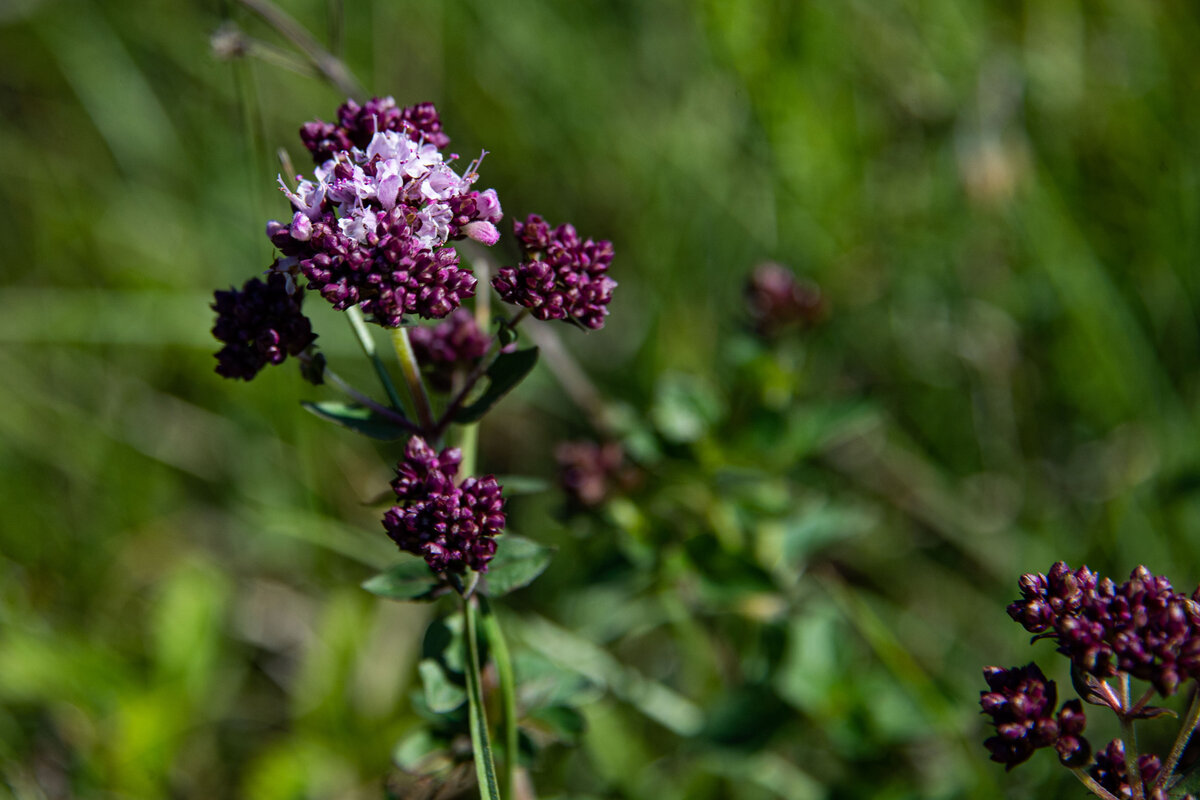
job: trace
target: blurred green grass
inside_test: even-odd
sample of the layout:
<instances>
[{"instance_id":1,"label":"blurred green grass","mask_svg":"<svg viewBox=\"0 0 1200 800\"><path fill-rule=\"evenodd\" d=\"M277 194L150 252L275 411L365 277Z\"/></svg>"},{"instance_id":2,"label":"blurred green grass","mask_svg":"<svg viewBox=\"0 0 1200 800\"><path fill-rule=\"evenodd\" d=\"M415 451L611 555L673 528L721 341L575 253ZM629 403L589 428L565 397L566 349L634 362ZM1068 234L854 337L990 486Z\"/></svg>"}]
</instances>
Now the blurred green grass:
<instances>
[{"instance_id":1,"label":"blurred green grass","mask_svg":"<svg viewBox=\"0 0 1200 800\"><path fill-rule=\"evenodd\" d=\"M753 695L755 662L788 705L769 743L712 748L645 719L618 686L588 706L585 742L542 765L547 797L701 797L840 797L1019 797L1071 791L1041 759L1007 776L986 761L976 703L982 665L1025 662L1025 637L1002 613L1019 575L1062 558L1121 575L1140 562L1186 586L1200 579L1197 407L1200 170L1196 8L1186 2L666 2L345 3L343 56L370 89L406 103L435 100L459 153L490 152L481 172L513 218L535 211L616 242L618 298L604 333L564 338L604 391L642 413L661 402L663 374L690 375L732 410L650 476L646 507L612 515L583 539L552 520L552 497L514 502L515 527L558 542L564 553L541 582L515 601L521 615L537 611L697 704L710 722L773 703ZM5 510L0 541L0 791L15 797L377 797L396 739L419 724L408 699L426 611L377 603L356 585L390 554L368 501L389 476L388 452L324 427L297 407L313 391L282 370L237 387L213 375L210 294L268 266L263 222L282 213L273 154L307 118L328 117L342 98L316 80L255 61L219 62L208 37L229 18L262 39L279 40L236 5L23 1L0 7L0 196L14 223L0 255L0 502ZM788 560L796 594L787 617L750 629L725 588L662 575L633 595L604 572L619 538L626 561L639 559L638 524L652 543L757 530L720 477L747 468L790 509L827 508L856 534ZM766 257L789 264L824 287L834 315L809 341L784 396L822 399L762 415L743 401L730 367L744 273ZM502 473L547 474L554 441L582 430L577 414L543 371L484 429L483 467ZM330 358L354 355L342 323L309 302ZM331 25L327 3L309 0L285 6L323 38ZM722 659L740 662L744 681L722 683ZM512 621L532 649L546 630ZM824 450L804 442L839 433ZM865 410L840 428L845 407Z\"/></svg>"}]
</instances>

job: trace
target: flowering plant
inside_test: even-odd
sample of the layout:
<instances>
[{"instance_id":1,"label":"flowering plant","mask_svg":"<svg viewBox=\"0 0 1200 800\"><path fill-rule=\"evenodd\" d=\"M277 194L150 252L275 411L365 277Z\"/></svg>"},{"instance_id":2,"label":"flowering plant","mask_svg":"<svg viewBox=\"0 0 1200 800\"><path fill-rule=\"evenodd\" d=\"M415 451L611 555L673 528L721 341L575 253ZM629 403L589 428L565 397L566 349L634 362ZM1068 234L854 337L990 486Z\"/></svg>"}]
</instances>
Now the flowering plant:
<instances>
[{"instance_id":1,"label":"flowering plant","mask_svg":"<svg viewBox=\"0 0 1200 800\"><path fill-rule=\"evenodd\" d=\"M491 282L501 299L521 307L509 318L497 319L492 334L485 259L468 264L452 243L468 240L489 247L500 241L501 204L495 189L473 190L485 152L458 173L437 110L429 103L400 108L392 98L375 98L361 105L349 99L338 109L335 122L307 122L299 132L316 165L311 176L279 176L280 187L291 207L289 222L269 221L265 232L279 252L263 280L253 277L239 290L217 291L213 305L218 317L212 333L225 345L216 355L219 375L250 381L265 367L294 357L309 382L332 385L347 394L349 402L313 402L304 406L322 418L376 439L405 441L391 484L395 502L382 516L382 527L400 550L413 556L363 584L369 591L388 599L416 601L457 594L461 609L448 640L420 666L430 710L450 714L465 705L481 798L497 798L513 784L518 753L515 688L507 648L489 600L532 582L548 564L550 549L506 531L504 488L493 474L475 475L477 424L536 364L538 348L518 349L518 326L525 316L570 322L588 330L602 328L616 283L607 274L614 253L610 242L581 237L569 223L552 228L537 214L513 226L523 254L517 265L502 268ZM327 364L301 306L307 293L316 293L347 316L387 398L379 401L348 383ZM504 723L503 773L495 769L481 677L485 645L499 675ZM368 323L388 330L404 379L398 385L377 351ZM457 641L461 655L451 658L446 650ZM440 320L422 327L417 319ZM473 314L463 306L474 298ZM455 686L456 671L466 687Z\"/></svg>"},{"instance_id":2,"label":"flowering plant","mask_svg":"<svg viewBox=\"0 0 1200 800\"><path fill-rule=\"evenodd\" d=\"M1121 735L1094 755L1083 733L1087 721L1081 699L1068 700L1056 713L1057 687L1035 664L1010 668L988 667L983 671L989 690L980 693L983 713L991 718L997 732L985 742L993 760L1011 769L1030 758L1036 750L1053 746L1061 760L1097 797L1166 800L1177 789L1181 783L1180 760L1200 719L1200 695L1194 682L1200 675L1200 587L1190 595L1174 591L1169 581L1140 565L1122 585L1083 567L1074 570L1059 561L1046 574L1028 573L1020 579L1021 598L1009 605L1007 613L1037 639L1050 639L1070 662L1072 682L1084 702L1110 709L1120 721ZM1191 681L1191 704L1165 762L1156 755L1138 753L1134 722L1171 714L1170 710L1148 705L1156 696L1169 698ZM1131 692L1132 678L1150 684L1139 697Z\"/></svg>"}]
</instances>

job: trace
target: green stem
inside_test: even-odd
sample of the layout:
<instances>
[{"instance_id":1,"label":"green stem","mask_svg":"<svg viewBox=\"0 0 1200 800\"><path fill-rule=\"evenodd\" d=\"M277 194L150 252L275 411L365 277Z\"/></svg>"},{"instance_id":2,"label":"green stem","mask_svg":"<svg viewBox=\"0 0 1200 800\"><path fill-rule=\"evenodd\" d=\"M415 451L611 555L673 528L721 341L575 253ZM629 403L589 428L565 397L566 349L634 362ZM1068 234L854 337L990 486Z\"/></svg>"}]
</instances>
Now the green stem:
<instances>
[{"instance_id":1,"label":"green stem","mask_svg":"<svg viewBox=\"0 0 1200 800\"><path fill-rule=\"evenodd\" d=\"M271 27L288 39L307 57L318 71L333 85L346 96L361 100L366 94L362 87L344 63L323 48L306 29L274 3L269 0L240 0L241 3L260 17Z\"/></svg>"},{"instance_id":2,"label":"green stem","mask_svg":"<svg viewBox=\"0 0 1200 800\"><path fill-rule=\"evenodd\" d=\"M360 404L372 410L389 421L413 432L417 432L416 427L401 413L397 410L383 406L356 389L334 372L326 367L323 373L323 378Z\"/></svg>"},{"instance_id":3,"label":"green stem","mask_svg":"<svg viewBox=\"0 0 1200 800\"><path fill-rule=\"evenodd\" d=\"M391 377L378 353L374 340L365 324L361 311L358 306L351 306L346 311L346 315L363 351L371 361L389 400L396 409L403 409L403 405Z\"/></svg>"},{"instance_id":4,"label":"green stem","mask_svg":"<svg viewBox=\"0 0 1200 800\"><path fill-rule=\"evenodd\" d=\"M1104 800L1120 800L1117 797L1105 789L1082 768L1072 768L1072 771L1083 784L1094 794Z\"/></svg>"},{"instance_id":5,"label":"green stem","mask_svg":"<svg viewBox=\"0 0 1200 800\"><path fill-rule=\"evenodd\" d=\"M392 342L400 364L403 376L411 394L418 422L423 432L428 436L434 434L435 426L431 404L405 327L398 327L390 330Z\"/></svg>"},{"instance_id":6,"label":"green stem","mask_svg":"<svg viewBox=\"0 0 1200 800\"><path fill-rule=\"evenodd\" d=\"M499 621L495 615L487 598L481 596L479 600L484 633L489 645L498 674L502 705L505 748L505 755L500 783L510 797L515 797L515 780L519 751L515 679L511 658Z\"/></svg>"},{"instance_id":7,"label":"green stem","mask_svg":"<svg viewBox=\"0 0 1200 800\"><path fill-rule=\"evenodd\" d=\"M467 672L470 733L481 800L501 800L494 763L483 700L476 617L477 613L476 603L473 598L464 595L462 599L466 628L465 634L468 649Z\"/></svg>"},{"instance_id":8,"label":"green stem","mask_svg":"<svg viewBox=\"0 0 1200 800\"><path fill-rule=\"evenodd\" d=\"M1178 762L1192 735L1200 721L1200 688L1193 691L1188 713L1182 725L1168 757L1164 763L1161 772L1154 785L1154 789L1165 788L1172 775Z\"/></svg>"},{"instance_id":9,"label":"green stem","mask_svg":"<svg viewBox=\"0 0 1200 800\"><path fill-rule=\"evenodd\" d=\"M1133 719L1129 712L1131 703L1130 690L1130 679L1128 674L1122 674L1120 685L1121 710L1119 714L1126 766L1126 772L1132 793L1132 800L1144 800L1144 788L1138 762L1138 754Z\"/></svg>"}]
</instances>

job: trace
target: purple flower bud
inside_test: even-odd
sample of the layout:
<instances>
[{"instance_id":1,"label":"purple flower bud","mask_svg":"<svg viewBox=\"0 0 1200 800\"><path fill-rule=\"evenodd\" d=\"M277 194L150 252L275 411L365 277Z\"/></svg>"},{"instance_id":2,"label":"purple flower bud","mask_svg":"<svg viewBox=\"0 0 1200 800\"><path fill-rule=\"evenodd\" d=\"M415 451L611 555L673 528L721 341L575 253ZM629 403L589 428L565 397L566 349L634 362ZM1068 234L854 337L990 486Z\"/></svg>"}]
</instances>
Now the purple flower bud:
<instances>
[{"instance_id":1,"label":"purple flower bud","mask_svg":"<svg viewBox=\"0 0 1200 800\"><path fill-rule=\"evenodd\" d=\"M303 212L297 211L293 217L293 221L290 227L289 234L292 238L298 241L308 241L311 237L313 228L312 221Z\"/></svg>"},{"instance_id":2,"label":"purple flower bud","mask_svg":"<svg viewBox=\"0 0 1200 800\"><path fill-rule=\"evenodd\" d=\"M476 220L465 225L462 229L467 237L488 246L494 245L499 240L500 234L495 225L488 221Z\"/></svg>"}]
</instances>

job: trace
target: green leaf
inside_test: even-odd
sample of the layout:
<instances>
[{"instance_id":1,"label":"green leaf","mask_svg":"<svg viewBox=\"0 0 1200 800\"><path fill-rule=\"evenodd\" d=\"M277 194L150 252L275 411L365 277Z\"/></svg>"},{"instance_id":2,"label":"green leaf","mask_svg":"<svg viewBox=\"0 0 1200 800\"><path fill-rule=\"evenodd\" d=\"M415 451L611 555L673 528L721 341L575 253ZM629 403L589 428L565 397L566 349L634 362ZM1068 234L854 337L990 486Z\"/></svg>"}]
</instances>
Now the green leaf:
<instances>
[{"instance_id":1,"label":"green leaf","mask_svg":"<svg viewBox=\"0 0 1200 800\"><path fill-rule=\"evenodd\" d=\"M446 588L423 560L413 558L403 561L364 582L362 587L373 594L390 599L404 601L429 601L434 599Z\"/></svg>"},{"instance_id":2,"label":"green leaf","mask_svg":"<svg viewBox=\"0 0 1200 800\"><path fill-rule=\"evenodd\" d=\"M483 577L486 588L486 594L490 597L499 597L530 584L534 580L546 569L553 553L553 549L522 537L510 534L504 536L499 540L496 554L488 565L488 571Z\"/></svg>"},{"instance_id":3,"label":"green leaf","mask_svg":"<svg viewBox=\"0 0 1200 800\"><path fill-rule=\"evenodd\" d=\"M304 408L317 416L374 439L393 440L407 437L410 433L409 429L376 413L370 409L354 404L332 401L327 402L301 402Z\"/></svg>"},{"instance_id":4,"label":"green leaf","mask_svg":"<svg viewBox=\"0 0 1200 800\"><path fill-rule=\"evenodd\" d=\"M441 664L433 659L422 659L418 665L418 670L423 683L425 700L430 710L440 714L448 713L462 706L467 701L467 694L464 688L452 682Z\"/></svg>"},{"instance_id":5,"label":"green leaf","mask_svg":"<svg viewBox=\"0 0 1200 800\"><path fill-rule=\"evenodd\" d=\"M497 329L497 333L502 347L506 346L517 340L517 334L515 330L507 324L507 320L500 318L496 319Z\"/></svg>"},{"instance_id":6,"label":"green leaf","mask_svg":"<svg viewBox=\"0 0 1200 800\"><path fill-rule=\"evenodd\" d=\"M495 478L503 488L503 492L506 497L518 495L542 493L549 488L549 483L544 479L534 476L512 475L500 475Z\"/></svg>"},{"instance_id":7,"label":"green leaf","mask_svg":"<svg viewBox=\"0 0 1200 800\"><path fill-rule=\"evenodd\" d=\"M562 705L557 705L537 709L530 714L531 721L535 721L546 728L558 741L569 744L575 744L586 728L586 721L582 714L574 708Z\"/></svg>"},{"instance_id":8,"label":"green leaf","mask_svg":"<svg viewBox=\"0 0 1200 800\"><path fill-rule=\"evenodd\" d=\"M668 372L660 377L655 388L655 396L650 416L655 426L666 440L679 444L691 443L699 440L720 420L724 412L722 402L715 388L704 378L696 375Z\"/></svg>"},{"instance_id":9,"label":"green leaf","mask_svg":"<svg viewBox=\"0 0 1200 800\"><path fill-rule=\"evenodd\" d=\"M484 393L474 402L460 409L455 415L454 421L460 424L474 422L483 417L490 408L517 385L531 371L537 360L538 349L534 347L509 353L501 353L486 371L488 386Z\"/></svg>"}]
</instances>

